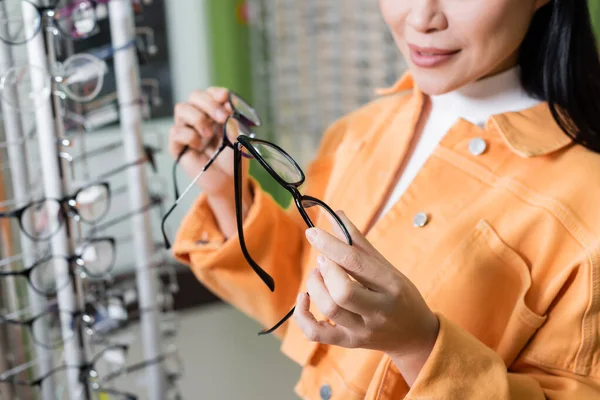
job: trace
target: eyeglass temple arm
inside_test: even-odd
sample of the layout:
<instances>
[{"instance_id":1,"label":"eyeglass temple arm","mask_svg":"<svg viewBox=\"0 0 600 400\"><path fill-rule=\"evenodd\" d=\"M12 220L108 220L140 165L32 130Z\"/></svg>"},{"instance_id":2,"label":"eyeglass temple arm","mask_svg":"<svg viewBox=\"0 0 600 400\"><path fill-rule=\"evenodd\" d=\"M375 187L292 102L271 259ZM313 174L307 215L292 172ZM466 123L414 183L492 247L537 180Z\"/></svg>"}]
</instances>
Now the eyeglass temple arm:
<instances>
[{"instance_id":1,"label":"eyeglass temple arm","mask_svg":"<svg viewBox=\"0 0 600 400\"><path fill-rule=\"evenodd\" d=\"M147 211L155 206L162 201L162 196L151 196L150 202L146 205L140 209L129 212L115 218L104 223L100 225L96 225L92 230L92 234L96 234L98 232L103 231L123 221L124 220L136 215Z\"/></svg>"},{"instance_id":2,"label":"eyeglass temple arm","mask_svg":"<svg viewBox=\"0 0 600 400\"><path fill-rule=\"evenodd\" d=\"M123 146L123 141L116 141L100 147L87 151L82 154L72 157L73 162L77 162L84 158L90 158L95 156L100 155L115 149Z\"/></svg>"},{"instance_id":3,"label":"eyeglass temple arm","mask_svg":"<svg viewBox=\"0 0 600 400\"><path fill-rule=\"evenodd\" d=\"M11 218L16 217L22 208L13 210L5 211L0 211L0 218Z\"/></svg>"},{"instance_id":4,"label":"eyeglass temple arm","mask_svg":"<svg viewBox=\"0 0 600 400\"><path fill-rule=\"evenodd\" d=\"M243 230L242 211L241 205L242 201L242 177L241 175L242 151L237 147L241 145L237 142L234 146L234 182L235 203L237 227L240 246L246 260L254 271L273 293L275 289L274 279L255 262L250 255L246 247Z\"/></svg>"}]
</instances>

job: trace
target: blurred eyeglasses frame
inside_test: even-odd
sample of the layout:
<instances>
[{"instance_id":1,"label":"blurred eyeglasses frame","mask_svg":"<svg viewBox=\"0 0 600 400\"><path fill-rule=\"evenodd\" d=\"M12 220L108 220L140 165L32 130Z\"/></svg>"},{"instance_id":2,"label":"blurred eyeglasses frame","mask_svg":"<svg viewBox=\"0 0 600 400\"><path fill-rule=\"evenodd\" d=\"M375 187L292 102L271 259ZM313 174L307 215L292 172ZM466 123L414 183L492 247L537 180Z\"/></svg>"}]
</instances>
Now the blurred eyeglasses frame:
<instances>
[{"instance_id":1,"label":"blurred eyeglasses frame","mask_svg":"<svg viewBox=\"0 0 600 400\"><path fill-rule=\"evenodd\" d=\"M33 272L39 267L52 260L64 260L68 263L69 269L69 276L72 278L76 268L85 274L84 276L88 276L96 278L101 278L107 275L113 268L116 257L116 245L114 237L98 237L87 240L81 247L81 250L69 256L49 256L38 260L28 267L24 269L12 271L0 271L0 278L11 276L22 276L26 278L31 288L43 296L52 296L69 284L69 281L65 281L53 289L48 291L38 288L32 279ZM84 249L88 246L93 246L99 243L106 243L112 248L112 256L110 261L107 266L105 271L101 274L92 273L86 266L86 262L84 259Z\"/></svg>"},{"instance_id":2,"label":"blurred eyeglasses frame","mask_svg":"<svg viewBox=\"0 0 600 400\"><path fill-rule=\"evenodd\" d=\"M95 223L104 217L107 213L110 206L111 194L109 182L97 182L92 184L81 187L73 194L60 199L45 198L31 202L17 209L8 211L0 211L0 219L5 218L11 218L18 219L21 231L34 241L44 241L48 240L57 233L67 217L75 218L76 222L80 220L87 223ZM59 220L56 229L44 236L36 236L27 231L25 221L23 221L23 217L28 210L32 207L39 206L48 201L56 202L59 206L58 216ZM94 186L105 189L107 194L107 206L103 213L92 220L87 220L81 216L77 208L77 197L83 192Z\"/></svg>"},{"instance_id":3,"label":"blurred eyeglasses frame","mask_svg":"<svg viewBox=\"0 0 600 400\"><path fill-rule=\"evenodd\" d=\"M76 369L79 371L78 380L82 385L86 385L90 377L94 379L99 376L97 371L95 370L97 362L103 357L106 352L113 350L128 351L129 346L125 344L114 344L103 349L93 357L91 361L80 365L73 365L63 364L52 369L43 375L33 380L24 380L12 378L17 374L23 370L22 366L18 366L10 370L0 374L0 382L12 383L16 385L41 388L44 381L50 377L60 372L72 369ZM113 394L126 394L122 392L118 392L110 389ZM93 390L103 392L103 388L93 389Z\"/></svg>"},{"instance_id":4,"label":"blurred eyeglasses frame","mask_svg":"<svg viewBox=\"0 0 600 400\"><path fill-rule=\"evenodd\" d=\"M48 349L55 349L73 337L78 330L75 324L83 324L90 325L93 321L91 316L84 312L80 311L70 311L58 310L54 307L48 307L47 309L30 318L20 320L4 315L0 315L0 323L5 324L25 326L28 329L34 342L41 347ZM59 316L58 321L60 324L60 316L67 315L71 318L71 335L67 337L61 335L60 340L52 343L45 342L39 338L38 338L34 324L42 318L56 311Z\"/></svg>"}]
</instances>

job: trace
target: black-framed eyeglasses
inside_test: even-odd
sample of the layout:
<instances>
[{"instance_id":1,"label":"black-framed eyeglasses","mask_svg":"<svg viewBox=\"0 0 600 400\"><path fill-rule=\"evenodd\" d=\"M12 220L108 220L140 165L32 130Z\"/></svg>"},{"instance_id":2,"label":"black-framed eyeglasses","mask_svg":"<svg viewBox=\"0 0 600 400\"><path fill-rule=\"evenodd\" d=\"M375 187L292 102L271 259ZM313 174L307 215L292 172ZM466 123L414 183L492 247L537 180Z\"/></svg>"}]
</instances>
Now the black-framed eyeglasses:
<instances>
[{"instance_id":1,"label":"black-framed eyeglasses","mask_svg":"<svg viewBox=\"0 0 600 400\"><path fill-rule=\"evenodd\" d=\"M72 40L84 39L94 34L97 30L96 8L97 4L106 4L109 0L77 0L64 7L57 7L59 0L48 0L48 6L39 6L27 0L6 0L1 3L8 3L0 9L0 22L6 26L5 30L0 35L0 40L8 44L17 45L26 43L35 37L45 25L50 27L55 35L59 33Z\"/></svg>"},{"instance_id":2,"label":"black-framed eyeglasses","mask_svg":"<svg viewBox=\"0 0 600 400\"><path fill-rule=\"evenodd\" d=\"M98 380L99 376L96 367L100 360L110 351L116 351L124 353L128 352L129 346L125 344L113 344L103 349L92 358L90 362L84 363L80 365L73 365L63 364L52 369L46 373L34 379L28 379L31 373L30 369L35 368L36 363L34 362L19 366L0 374L0 383L7 383L20 386L35 387L40 389L46 380L53 377L57 382L61 382L64 386L68 380L68 376L69 372L74 370L78 371L78 381L81 385L81 392L77 394L77 398L85 398L85 388L87 384ZM123 399L129 399L133 398L126 393L110 389L110 393L115 394L124 395ZM66 390L66 386L61 388L57 388L56 398L63 398L62 393ZM93 392L100 393L108 393L101 388L93 389ZM2 395L2 391L0 387L0 395Z\"/></svg>"},{"instance_id":3,"label":"black-framed eyeglasses","mask_svg":"<svg viewBox=\"0 0 600 400\"><path fill-rule=\"evenodd\" d=\"M40 294L44 296L52 296L69 284L76 272L82 277L89 277L100 278L106 276L113 268L115 260L115 240L111 237L100 237L90 239L85 242L71 256L53 256L45 257L37 261L31 266L21 270L0 271L0 278L11 276L25 278L33 289ZM55 272L55 262L61 260L65 260L68 269L68 273L63 275L57 276Z\"/></svg>"},{"instance_id":4,"label":"black-framed eyeglasses","mask_svg":"<svg viewBox=\"0 0 600 400\"><path fill-rule=\"evenodd\" d=\"M83 186L73 194L60 199L54 199L46 198L28 203L24 206L14 210L0 212L0 218L13 218L18 220L21 231L34 241L44 241L50 239L59 229L67 218L70 217L77 221L93 224L101 219L107 214L110 204L110 185L106 181Z\"/></svg>"},{"instance_id":5,"label":"black-framed eyeglasses","mask_svg":"<svg viewBox=\"0 0 600 400\"><path fill-rule=\"evenodd\" d=\"M79 332L81 327L93 324L93 318L85 312L79 311L69 311L59 310L56 305L52 305L36 315L26 317L26 312L20 312L4 315L0 315L0 323L11 325L16 325L27 328L31 337L36 344L48 349L56 349L74 336L76 332ZM62 329L62 320L70 321L68 325L68 330Z\"/></svg>"},{"instance_id":6,"label":"black-framed eyeglasses","mask_svg":"<svg viewBox=\"0 0 600 400\"><path fill-rule=\"evenodd\" d=\"M242 202L242 157L254 159L264 168L275 181L290 193L301 216L309 228L316 226L312 219L321 217L315 212L308 212L308 209L317 210L329 218L343 234L348 244L352 245L351 236L341 220L333 210L323 201L314 197L301 194L298 188L305 182L305 174L295 160L279 146L270 142L255 137L250 127L260 125L260 118L252 107L237 94L230 92L229 97L231 106L234 111L233 115L229 116L223 126L223 141L219 148L181 196L177 196L178 192L176 187L177 200L174 205L166 214L162 224L163 234L167 249L171 246L164 229L166 217L171 213L180 200L208 168L225 147L233 148L234 152L234 186L237 227L239 240L242 252L250 266L271 291L275 290L274 280L250 255L245 242L243 227ZM293 315L294 308L270 329L262 331L258 334L269 334L278 328ZM189 148L185 146L176 161L176 165Z\"/></svg>"},{"instance_id":7,"label":"black-framed eyeglasses","mask_svg":"<svg viewBox=\"0 0 600 400\"><path fill-rule=\"evenodd\" d=\"M194 151L200 153L204 153L209 148L215 145L215 139L208 144L202 149L195 149L187 145L181 150L173 164L172 171L172 178L174 186L175 202L165 214L162 220L161 225L162 234L165 242L165 247L170 250L171 244L166 232L166 220L189 191L191 190L202 175L213 163L223 150L227 148L234 150L234 146L237 136L230 136L231 133L236 134L238 133L229 131L224 126L220 140L220 145L203 168L181 194L180 193L177 182L177 168L183 156L189 151ZM249 126L260 126L262 122L255 110L244 100L234 92L230 91L228 95L228 101L234 113L228 118L239 120L244 122L244 127ZM248 135L253 135L249 128L245 130ZM250 154L243 153L243 156L250 157ZM258 275L265 275L262 272ZM265 277L268 281L270 277Z\"/></svg>"},{"instance_id":8,"label":"black-framed eyeglasses","mask_svg":"<svg viewBox=\"0 0 600 400\"><path fill-rule=\"evenodd\" d=\"M348 244L352 245L351 236L341 220L333 210L323 201L314 197L301 194L299 187L305 182L305 174L294 159L280 147L273 143L242 134L237 137L236 150L234 156L235 204L238 234L243 254L250 265L254 265L254 269L260 268L250 255L246 246L243 229L242 208L242 148L246 149L259 164L283 187L291 194L295 205L302 218L309 228L316 226L313 218L319 217L313 213L312 219L307 209L319 210L321 215L328 216L342 232ZM271 333L278 328L293 315L294 308L271 328L260 332L261 335ZM240 121L233 120L232 124L225 123L225 129L239 129Z\"/></svg>"}]
</instances>

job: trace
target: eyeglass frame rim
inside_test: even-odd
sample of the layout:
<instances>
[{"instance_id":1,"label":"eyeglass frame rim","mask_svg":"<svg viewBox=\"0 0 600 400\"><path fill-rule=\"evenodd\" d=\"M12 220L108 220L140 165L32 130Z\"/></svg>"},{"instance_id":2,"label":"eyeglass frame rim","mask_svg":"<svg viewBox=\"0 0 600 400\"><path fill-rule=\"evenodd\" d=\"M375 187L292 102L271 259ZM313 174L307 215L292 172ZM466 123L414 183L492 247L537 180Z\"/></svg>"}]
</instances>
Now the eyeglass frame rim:
<instances>
[{"instance_id":1,"label":"eyeglass frame rim","mask_svg":"<svg viewBox=\"0 0 600 400\"><path fill-rule=\"evenodd\" d=\"M22 276L27 279L29 285L34 291L43 296L53 296L69 284L69 280L50 291L45 291L36 287L33 283L31 277L33 270L43 263L53 260L64 260L69 264L68 273L72 281L77 268L82 269L85 274L95 279L99 279L105 277L114 269L116 260L116 241L114 237L104 236L106 237L93 237L86 240L83 244L84 247L95 242L109 242L112 249L112 257L107 270L104 274L98 275L90 273L88 268L85 267L85 262L82 258L82 254L73 254L65 256L55 255L51 255L37 260L30 266L20 270L14 271L0 271L0 277L15 276ZM82 264L77 262L81 260Z\"/></svg>"},{"instance_id":2,"label":"eyeglass frame rim","mask_svg":"<svg viewBox=\"0 0 600 400\"><path fill-rule=\"evenodd\" d=\"M349 232L337 214L323 201L312 196L301 194L298 188L305 182L305 174L294 159L284 150L279 146L266 140L258 139L240 135L237 139L234 157L235 201L237 227L240 246L246 260L250 265L254 271L260 270L264 271L256 261L251 256L247 248L243 232L242 212L241 207L242 200L241 185L241 146L245 147L254 157L282 187L289 191L293 198L295 204L305 223L311 228L315 226L302 204L303 200L313 201L325 209L334 219L342 230L348 244L352 246L352 239ZM295 183L289 183L282 179L251 144L252 141L263 143L273 147L284 155L295 167L301 175L302 179ZM286 315L270 328L261 331L258 335L264 335L272 333L281 326L293 315L295 309L295 305Z\"/></svg>"},{"instance_id":3,"label":"eyeglass frame rim","mask_svg":"<svg viewBox=\"0 0 600 400\"><path fill-rule=\"evenodd\" d=\"M59 372L77 368L79 371L78 382L83 383L85 379L89 378L89 373L95 369L95 365L104 355L108 351L115 349L120 349L127 352L130 346L128 344L120 343L114 343L107 346L94 355L90 361L79 365L62 364L55 367L43 375L36 378L30 381L26 381L17 379L9 379L22 370L6 377L1 376L6 372L10 372L12 370L6 371L0 375L0 383L10 383L21 386L34 387L40 387L44 380ZM11 370L18 369L18 366Z\"/></svg>"},{"instance_id":4,"label":"eyeglass frame rim","mask_svg":"<svg viewBox=\"0 0 600 400\"><path fill-rule=\"evenodd\" d=\"M228 90L228 100L229 104L232 109L232 113L226 119L222 127L222 137L221 144L211 157L207 163L203 168L204 172L208 169L225 148L228 147L235 151L235 145L227 136L227 124L230 119L234 119L243 124L250 132L255 133L247 126L257 127L262 125L262 120L254 108L242 97L233 90ZM174 161L171 171L175 198L175 202L167 211L163 216L161 223L161 232L165 243L165 247L168 251L172 246L172 242L170 241L166 232L166 221L175 209L178 203L180 193L177 182L177 168L180 163L182 157L190 150L200 153L204 153L210 145L210 141L203 149L199 150L194 149L188 145L184 146ZM233 95L238 98L252 110L258 121L259 122L252 121L241 113L235 106L232 99ZM242 153L242 156L248 158L248 156Z\"/></svg>"},{"instance_id":5,"label":"eyeglass frame rim","mask_svg":"<svg viewBox=\"0 0 600 400\"><path fill-rule=\"evenodd\" d=\"M26 2L30 4L35 8L39 18L39 24L35 29L35 31L32 36L21 41L15 41L7 40L1 37L0 40L6 44L11 45L22 45L34 39L41 32L44 27L44 20L50 19L51 23L46 26L46 28L54 28L63 36L68 39L76 41L83 40L93 36L98 24L98 20L95 14L94 17L94 25L89 34L81 36L73 36L65 32L60 28L60 24L57 23L55 16L62 8L57 7L60 0L53 0L53 5L44 6L40 6L29 0L21 0L21 2ZM91 3L94 8L97 6L98 2L93 0L82 0ZM51 16L49 12L54 12ZM71 14L67 15L70 19ZM69 8L68 6L63 8Z\"/></svg>"},{"instance_id":6,"label":"eyeglass frame rim","mask_svg":"<svg viewBox=\"0 0 600 400\"><path fill-rule=\"evenodd\" d=\"M65 195L62 199L52 198L43 198L31 201L24 205L16 209L7 211L0 211L0 218L13 218L18 219L21 232L32 240L37 242L42 241L46 241L50 239L59 231L67 217L78 216L80 220L88 224L93 224L99 221L105 217L110 209L111 201L111 197L110 183L105 181L99 182L92 182L79 188L71 195ZM34 236L29 234L25 228L22 217L26 209L40 203L48 201L53 201L59 204L59 211L63 218L59 222L55 230L46 236ZM93 186L100 186L105 188L107 192L107 206L103 213L98 217L91 221L83 218L75 206L68 203L74 199L84 190L88 189ZM65 210L65 203L69 210Z\"/></svg>"}]
</instances>

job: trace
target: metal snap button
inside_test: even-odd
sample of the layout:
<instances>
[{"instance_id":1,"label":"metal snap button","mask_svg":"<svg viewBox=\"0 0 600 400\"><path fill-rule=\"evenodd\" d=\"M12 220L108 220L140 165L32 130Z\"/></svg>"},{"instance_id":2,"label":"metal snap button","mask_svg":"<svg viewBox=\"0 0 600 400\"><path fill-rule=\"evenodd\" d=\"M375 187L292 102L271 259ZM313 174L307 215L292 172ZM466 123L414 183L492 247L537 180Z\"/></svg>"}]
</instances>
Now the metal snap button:
<instances>
[{"instance_id":1,"label":"metal snap button","mask_svg":"<svg viewBox=\"0 0 600 400\"><path fill-rule=\"evenodd\" d=\"M413 219L413 223L414 227L421 227L425 226L428 222L428 217L426 213L422 212L420 212L415 215Z\"/></svg>"},{"instance_id":2,"label":"metal snap button","mask_svg":"<svg viewBox=\"0 0 600 400\"><path fill-rule=\"evenodd\" d=\"M331 399L332 391L331 387L329 384L325 384L321 386L320 391L320 395L322 400L329 400Z\"/></svg>"},{"instance_id":3,"label":"metal snap button","mask_svg":"<svg viewBox=\"0 0 600 400\"><path fill-rule=\"evenodd\" d=\"M485 152L487 148L487 144L485 140L481 138L473 138L469 143L469 151L472 155L477 156L481 155Z\"/></svg>"}]
</instances>

